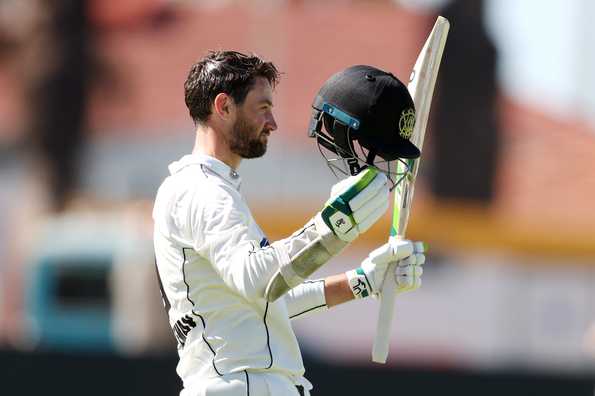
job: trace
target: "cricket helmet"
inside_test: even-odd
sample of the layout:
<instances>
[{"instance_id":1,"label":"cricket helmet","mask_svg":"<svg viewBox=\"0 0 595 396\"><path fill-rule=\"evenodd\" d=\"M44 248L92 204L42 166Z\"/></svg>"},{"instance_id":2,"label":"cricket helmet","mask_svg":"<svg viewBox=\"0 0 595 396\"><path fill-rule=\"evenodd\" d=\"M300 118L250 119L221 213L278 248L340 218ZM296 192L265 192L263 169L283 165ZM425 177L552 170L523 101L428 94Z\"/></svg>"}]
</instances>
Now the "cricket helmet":
<instances>
[{"instance_id":1,"label":"cricket helmet","mask_svg":"<svg viewBox=\"0 0 595 396\"><path fill-rule=\"evenodd\" d=\"M324 84L316 96L312 105L313 109L309 127L309 136L317 139L318 145L332 170L340 160L346 164L347 171L339 169L342 173L356 174L368 165L376 166L383 170L378 164L395 160L414 159L420 156L420 151L410 140L415 122L415 108L414 103L405 85L392 74L368 65L356 65L334 74ZM339 157L330 158L325 150ZM390 172L390 167L385 171Z\"/></svg>"}]
</instances>

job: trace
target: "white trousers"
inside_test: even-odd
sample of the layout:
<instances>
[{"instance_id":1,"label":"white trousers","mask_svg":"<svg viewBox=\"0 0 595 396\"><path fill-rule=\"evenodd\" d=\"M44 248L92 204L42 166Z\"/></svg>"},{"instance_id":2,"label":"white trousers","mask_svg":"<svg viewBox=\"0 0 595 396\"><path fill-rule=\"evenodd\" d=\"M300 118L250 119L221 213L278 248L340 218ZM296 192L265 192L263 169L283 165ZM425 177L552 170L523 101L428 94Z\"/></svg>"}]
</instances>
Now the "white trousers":
<instances>
[{"instance_id":1,"label":"white trousers","mask_svg":"<svg viewBox=\"0 0 595 396\"><path fill-rule=\"evenodd\" d=\"M283 375L272 373L241 371L243 372L228 374L219 377L209 378L198 378L187 382L179 396L299 396L295 383ZM310 396L309 390L312 390L312 385L304 378L300 378L299 384L303 386L304 390L304 396Z\"/></svg>"}]
</instances>

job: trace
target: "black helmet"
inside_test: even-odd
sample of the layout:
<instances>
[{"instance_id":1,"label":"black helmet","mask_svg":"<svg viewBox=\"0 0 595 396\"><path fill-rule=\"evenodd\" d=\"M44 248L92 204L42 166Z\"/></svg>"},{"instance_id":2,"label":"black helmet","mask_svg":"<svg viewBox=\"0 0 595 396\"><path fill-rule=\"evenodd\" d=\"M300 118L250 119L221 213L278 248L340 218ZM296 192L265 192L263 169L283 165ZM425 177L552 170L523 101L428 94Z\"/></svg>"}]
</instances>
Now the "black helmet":
<instances>
[{"instance_id":1,"label":"black helmet","mask_svg":"<svg viewBox=\"0 0 595 396\"><path fill-rule=\"evenodd\" d=\"M392 74L371 66L357 65L338 72L327 80L318 93L312 106L313 110L309 128L309 136L317 138L318 144L340 157L332 160L342 159L347 160L350 174L355 174L368 165L375 165L376 156L382 158L386 162L401 159L414 159L420 156L420 151L410 140L415 122L415 109L413 101L405 85Z\"/></svg>"}]
</instances>

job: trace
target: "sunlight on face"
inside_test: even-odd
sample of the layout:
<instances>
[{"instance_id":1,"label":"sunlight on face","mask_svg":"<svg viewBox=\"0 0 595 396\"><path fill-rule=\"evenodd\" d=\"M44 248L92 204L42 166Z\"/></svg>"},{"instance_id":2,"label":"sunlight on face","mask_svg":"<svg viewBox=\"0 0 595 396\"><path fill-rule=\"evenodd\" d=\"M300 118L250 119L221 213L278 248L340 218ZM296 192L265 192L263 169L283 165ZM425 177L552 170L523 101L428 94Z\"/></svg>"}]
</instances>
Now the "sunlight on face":
<instances>
[{"instance_id":1,"label":"sunlight on face","mask_svg":"<svg viewBox=\"0 0 595 396\"><path fill-rule=\"evenodd\" d=\"M257 158L263 156L267 150L268 137L272 131L276 130L277 126L272 111L272 88L268 80L261 78L257 78L253 87L249 92L244 102L238 109L237 118L233 125L229 142L231 151L243 158Z\"/></svg>"}]
</instances>

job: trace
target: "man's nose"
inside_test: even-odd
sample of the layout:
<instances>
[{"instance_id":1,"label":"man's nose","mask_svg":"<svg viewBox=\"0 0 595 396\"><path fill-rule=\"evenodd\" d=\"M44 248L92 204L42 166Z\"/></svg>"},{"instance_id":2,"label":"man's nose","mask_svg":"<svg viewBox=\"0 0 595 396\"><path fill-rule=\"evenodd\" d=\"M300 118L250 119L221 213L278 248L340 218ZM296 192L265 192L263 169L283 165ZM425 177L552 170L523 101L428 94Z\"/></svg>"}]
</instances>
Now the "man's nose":
<instances>
[{"instance_id":1,"label":"man's nose","mask_svg":"<svg viewBox=\"0 0 595 396\"><path fill-rule=\"evenodd\" d=\"M278 130L277 129L277 125L274 117L271 113L267 120L267 127L272 131Z\"/></svg>"}]
</instances>

